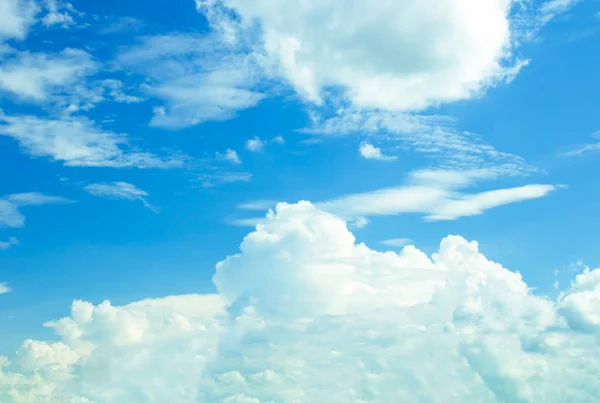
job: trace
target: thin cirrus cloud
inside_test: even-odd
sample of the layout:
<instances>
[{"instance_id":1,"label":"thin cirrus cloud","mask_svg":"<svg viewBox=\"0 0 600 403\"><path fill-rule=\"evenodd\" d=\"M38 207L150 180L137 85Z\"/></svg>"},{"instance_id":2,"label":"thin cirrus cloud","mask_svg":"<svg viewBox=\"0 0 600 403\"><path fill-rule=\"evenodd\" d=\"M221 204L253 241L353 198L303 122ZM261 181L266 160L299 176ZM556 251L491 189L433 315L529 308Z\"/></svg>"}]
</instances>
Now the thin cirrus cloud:
<instances>
[{"instance_id":1,"label":"thin cirrus cloud","mask_svg":"<svg viewBox=\"0 0 600 403\"><path fill-rule=\"evenodd\" d=\"M255 89L259 80L256 64L251 55L241 53L234 49L228 49L213 35L177 34L143 37L139 44L123 50L117 57L114 63L117 68L136 72L146 77L148 82L143 86L148 95L162 100L164 105L155 109L150 125L168 129L180 129L211 120L216 121L229 119L235 116L237 111L253 107L267 95Z\"/></svg>"},{"instance_id":2,"label":"thin cirrus cloud","mask_svg":"<svg viewBox=\"0 0 600 403\"><path fill-rule=\"evenodd\" d=\"M25 339L14 361L0 356L0 395L9 395L17 401L121 401L135 403L150 401L253 402L289 401L318 402L384 401L443 402L449 398L466 402L573 402L598 400L600 389L596 381L600 365L597 336L600 326L594 304L600 297L600 270L583 270L556 300L535 295L520 274L486 258L476 242L456 236L445 237L432 257L411 245L398 252L380 252L358 243L343 220L305 203L278 205L262 224L244 238L237 253L216 264L213 280L217 293L141 300L124 305L73 300L70 316L46 323L60 341Z\"/></svg>"},{"instance_id":3,"label":"thin cirrus cloud","mask_svg":"<svg viewBox=\"0 0 600 403\"><path fill-rule=\"evenodd\" d=\"M581 144L577 145L571 147L571 149L567 151L559 154L566 157L572 157L579 156L592 153L596 153L600 152L600 131L596 131L591 137L596 141L585 144Z\"/></svg>"},{"instance_id":4,"label":"thin cirrus cloud","mask_svg":"<svg viewBox=\"0 0 600 403\"><path fill-rule=\"evenodd\" d=\"M556 190L557 186L536 184L512 188L500 189L477 193L462 193L449 186L421 183L416 183L398 187L385 188L367 192L347 195L316 204L319 208L337 215L348 220L360 217L379 216L405 214L421 214L426 221L454 220L463 217L479 215L490 209L504 205L544 197Z\"/></svg>"},{"instance_id":5,"label":"thin cirrus cloud","mask_svg":"<svg viewBox=\"0 0 600 403\"><path fill-rule=\"evenodd\" d=\"M13 246L19 245L21 243L20 242L17 238L13 237L11 237L6 241L0 241L0 250L6 250Z\"/></svg>"},{"instance_id":6,"label":"thin cirrus cloud","mask_svg":"<svg viewBox=\"0 0 600 403\"><path fill-rule=\"evenodd\" d=\"M158 212L158 209L147 201L148 193L145 191L136 187L136 186L126 182L119 181L119 182L89 184L84 186L84 190L92 195L115 200L126 200L133 201L137 200L142 202L144 206L154 212Z\"/></svg>"},{"instance_id":7,"label":"thin cirrus cloud","mask_svg":"<svg viewBox=\"0 0 600 403\"><path fill-rule=\"evenodd\" d=\"M366 159L370 159L384 161L393 161L397 160L397 156L388 156L383 154L380 148L376 147L370 143L366 142L362 142L359 147L359 152L362 157Z\"/></svg>"},{"instance_id":8,"label":"thin cirrus cloud","mask_svg":"<svg viewBox=\"0 0 600 403\"><path fill-rule=\"evenodd\" d=\"M73 201L60 197L47 195L37 192L30 192L28 193L18 193L0 197L0 227L19 228L24 227L25 223L25 216L21 213L21 208L31 206L39 206L49 204L59 204L70 203Z\"/></svg>"},{"instance_id":9,"label":"thin cirrus cloud","mask_svg":"<svg viewBox=\"0 0 600 403\"><path fill-rule=\"evenodd\" d=\"M393 247L403 247L408 245L412 243L412 240L407 238L394 238L392 239L391 239L380 241L381 244L386 246Z\"/></svg>"},{"instance_id":10,"label":"thin cirrus cloud","mask_svg":"<svg viewBox=\"0 0 600 403\"><path fill-rule=\"evenodd\" d=\"M30 115L9 116L0 111L0 135L11 137L18 141L25 153L37 157L48 157L55 161L61 161L67 166L125 168L129 167L146 168L168 168L179 167L183 165L185 157L178 155L159 156L148 152L139 151L129 145L129 140L126 135L114 133L97 127L95 122L83 117L64 116L59 118L42 118Z\"/></svg>"}]
</instances>

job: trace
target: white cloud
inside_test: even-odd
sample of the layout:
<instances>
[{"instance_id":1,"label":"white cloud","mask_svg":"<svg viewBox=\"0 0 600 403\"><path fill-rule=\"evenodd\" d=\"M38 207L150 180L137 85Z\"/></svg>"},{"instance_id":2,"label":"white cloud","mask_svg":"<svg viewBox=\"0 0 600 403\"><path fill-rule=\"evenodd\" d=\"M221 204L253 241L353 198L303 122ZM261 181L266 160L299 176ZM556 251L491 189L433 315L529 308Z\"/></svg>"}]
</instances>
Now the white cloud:
<instances>
[{"instance_id":1,"label":"white cloud","mask_svg":"<svg viewBox=\"0 0 600 403\"><path fill-rule=\"evenodd\" d=\"M273 144L274 143L279 144L284 144L285 142L284 137L282 136L277 136L272 139Z\"/></svg>"},{"instance_id":2,"label":"white cloud","mask_svg":"<svg viewBox=\"0 0 600 403\"><path fill-rule=\"evenodd\" d=\"M386 246L395 247L403 247L408 245L412 243L411 239L405 238L395 238L393 239L386 240L379 242L382 244Z\"/></svg>"},{"instance_id":3,"label":"white cloud","mask_svg":"<svg viewBox=\"0 0 600 403\"><path fill-rule=\"evenodd\" d=\"M35 18L39 11L39 8L34 1L26 0L0 0L0 40L13 38L18 39L24 39L26 36L29 29L35 22Z\"/></svg>"},{"instance_id":4,"label":"white cloud","mask_svg":"<svg viewBox=\"0 0 600 403\"><path fill-rule=\"evenodd\" d=\"M397 160L397 156L387 156L383 155L380 148L376 147L371 144L367 142L362 142L359 147L359 152L364 158L369 159L373 159L383 161L392 161Z\"/></svg>"},{"instance_id":5,"label":"white cloud","mask_svg":"<svg viewBox=\"0 0 600 403\"><path fill-rule=\"evenodd\" d=\"M122 306L74 301L70 316L47 324L61 339L55 342L25 340L15 359L0 366L0 394L9 398L8 402L160 402L449 402L592 402L600 398L597 374L600 369L599 348L593 309L581 311L586 306L567 301L597 296L597 270L584 273L558 302L532 294L521 276L484 257L477 244L453 235L442 240L438 252L429 257L411 245L398 252L381 253L357 243L343 221L304 202L294 205L281 204L241 243L240 252L217 264L214 280L220 295L192 295L142 301Z\"/></svg>"},{"instance_id":6,"label":"white cloud","mask_svg":"<svg viewBox=\"0 0 600 403\"><path fill-rule=\"evenodd\" d=\"M563 13L567 11L573 7L582 0L549 0L543 3L542 3L538 10L539 14L539 18L542 23L546 23L553 19L558 15Z\"/></svg>"},{"instance_id":7,"label":"white cloud","mask_svg":"<svg viewBox=\"0 0 600 403\"><path fill-rule=\"evenodd\" d=\"M452 180L447 183L421 181L397 187L385 188L363 193L347 195L317 204L320 208L347 219L354 219L367 216L392 215L412 213L417 214L423 214L426 220L454 220L461 217L478 215L489 209L507 204L544 197L556 189L554 185L542 185L538 184L469 194L459 192L454 188L464 186L465 183ZM413 175L414 180L419 175Z\"/></svg>"},{"instance_id":8,"label":"white cloud","mask_svg":"<svg viewBox=\"0 0 600 403\"><path fill-rule=\"evenodd\" d=\"M61 197L51 196L36 192L31 192L29 193L25 193L13 194L1 197L0 198L0 227L9 227L16 228L23 227L25 223L25 218L20 209L21 207L32 206L37 206L47 204L69 203L69 200Z\"/></svg>"},{"instance_id":9,"label":"white cloud","mask_svg":"<svg viewBox=\"0 0 600 403\"><path fill-rule=\"evenodd\" d=\"M342 108L333 117L323 118L317 114L312 114L312 126L300 131L308 133L331 136L340 135L357 135L373 137L391 144L396 143L398 148L423 155L435 161L439 167L445 171L469 171L472 176L476 171L478 177L517 176L526 175L536 171L536 168L526 163L522 158L512 154L499 151L485 142L478 136L472 133L461 131L457 128L454 119L444 116L410 115L409 114L379 110L363 111Z\"/></svg>"},{"instance_id":10,"label":"white cloud","mask_svg":"<svg viewBox=\"0 0 600 403\"><path fill-rule=\"evenodd\" d=\"M84 186L84 190L95 196L103 197L115 200L137 200L142 201L143 205L149 209L155 212L157 211L156 207L149 203L146 198L149 194L145 191L138 188L134 185L120 181L119 182L105 183L95 183Z\"/></svg>"},{"instance_id":11,"label":"white cloud","mask_svg":"<svg viewBox=\"0 0 600 403\"><path fill-rule=\"evenodd\" d=\"M100 83L108 90L108 94L115 102L122 103L139 103L144 101L144 99L136 96L126 94L123 90L124 86L123 82L115 79L105 79Z\"/></svg>"},{"instance_id":12,"label":"white cloud","mask_svg":"<svg viewBox=\"0 0 600 403\"><path fill-rule=\"evenodd\" d=\"M287 80L303 98L320 104L329 88L341 88L354 105L362 107L407 110L421 109L430 105L469 98L513 76L518 65L511 56L511 23L509 16L514 2L510 0L457 1L453 0L429 0L416 3L407 0L378 3L357 3L349 6L341 0L311 1L296 1L277 4L264 0L248 2L238 0L208 1L196 0L200 10L204 11L225 6L231 8L236 15L232 17L232 12L214 13L221 17L208 18L214 25L227 24L239 30L239 36L249 36L248 31L258 26L260 33L254 48L264 59L262 63L267 72ZM235 17L242 19L235 27Z\"/></svg>"},{"instance_id":13,"label":"white cloud","mask_svg":"<svg viewBox=\"0 0 600 403\"><path fill-rule=\"evenodd\" d=\"M13 116L6 115L0 111L0 135L8 136L17 140L26 153L34 156L49 157L56 161L61 161L68 166L108 167L169 168L183 165L183 156L174 156L162 157L146 152L138 151L130 146L126 135L110 132L97 127L95 123L83 117L41 118L29 115Z\"/></svg>"},{"instance_id":14,"label":"white cloud","mask_svg":"<svg viewBox=\"0 0 600 403\"><path fill-rule=\"evenodd\" d=\"M570 150L561 154L563 156L571 157L572 156L578 156L590 153L595 153L600 152L600 130L592 135L592 138L597 141L590 143L577 145L570 148Z\"/></svg>"},{"instance_id":15,"label":"white cloud","mask_svg":"<svg viewBox=\"0 0 600 403\"><path fill-rule=\"evenodd\" d=\"M45 5L48 13L41 20L43 25L47 27L54 25L59 25L64 28L67 28L75 24L75 21L72 14L78 15L79 14L69 2L63 3L56 0L46 0Z\"/></svg>"},{"instance_id":16,"label":"white cloud","mask_svg":"<svg viewBox=\"0 0 600 403\"><path fill-rule=\"evenodd\" d=\"M366 227L369 223L370 221L365 217L361 216L348 223L348 224L350 228L361 229Z\"/></svg>"},{"instance_id":17,"label":"white cloud","mask_svg":"<svg viewBox=\"0 0 600 403\"><path fill-rule=\"evenodd\" d=\"M150 125L172 129L179 129L195 125L208 120L226 120L234 117L237 111L255 106L266 96L262 93L254 90L258 79L256 68L251 56L241 54L235 50L225 48L216 38L209 36L172 34L144 38L140 44L126 50L120 54L116 62L118 67L129 71L133 70L147 77L148 81L145 87L148 94L163 100L165 105L155 113Z\"/></svg>"},{"instance_id":18,"label":"white cloud","mask_svg":"<svg viewBox=\"0 0 600 403\"><path fill-rule=\"evenodd\" d=\"M273 200L254 200L256 201L251 201L244 203L241 204L237 206L239 209L246 210L254 210L265 211L273 207L277 204L277 202Z\"/></svg>"},{"instance_id":19,"label":"white cloud","mask_svg":"<svg viewBox=\"0 0 600 403\"><path fill-rule=\"evenodd\" d=\"M225 153L221 153L217 152L215 157L219 160L227 161L233 164L241 164L242 161L240 159L236 151L231 149L227 149Z\"/></svg>"},{"instance_id":20,"label":"white cloud","mask_svg":"<svg viewBox=\"0 0 600 403\"><path fill-rule=\"evenodd\" d=\"M62 92L70 92L77 91L76 85L86 76L95 72L99 66L88 52L77 49L66 49L57 54L18 52L8 59L2 61L0 68L0 89L12 93L26 101L39 102L47 101L50 97Z\"/></svg>"},{"instance_id":21,"label":"white cloud","mask_svg":"<svg viewBox=\"0 0 600 403\"><path fill-rule=\"evenodd\" d=\"M9 241L0 241L0 250L6 250L11 247L19 244L20 243L18 239L14 237L11 237L7 240Z\"/></svg>"},{"instance_id":22,"label":"white cloud","mask_svg":"<svg viewBox=\"0 0 600 403\"><path fill-rule=\"evenodd\" d=\"M5 283L0 283L0 295L3 294L5 294L11 292L11 288Z\"/></svg>"},{"instance_id":23,"label":"white cloud","mask_svg":"<svg viewBox=\"0 0 600 403\"><path fill-rule=\"evenodd\" d=\"M239 182L249 182L253 177L251 173L245 172L231 172L224 171L220 172L212 172L197 174L195 179L200 183L202 187L209 188L214 187L218 185L229 184Z\"/></svg>"},{"instance_id":24,"label":"white cloud","mask_svg":"<svg viewBox=\"0 0 600 403\"><path fill-rule=\"evenodd\" d=\"M246 149L252 152L257 152L262 151L266 143L267 142L262 140L258 137L253 137L255 138L250 139L245 142L245 145Z\"/></svg>"}]
</instances>

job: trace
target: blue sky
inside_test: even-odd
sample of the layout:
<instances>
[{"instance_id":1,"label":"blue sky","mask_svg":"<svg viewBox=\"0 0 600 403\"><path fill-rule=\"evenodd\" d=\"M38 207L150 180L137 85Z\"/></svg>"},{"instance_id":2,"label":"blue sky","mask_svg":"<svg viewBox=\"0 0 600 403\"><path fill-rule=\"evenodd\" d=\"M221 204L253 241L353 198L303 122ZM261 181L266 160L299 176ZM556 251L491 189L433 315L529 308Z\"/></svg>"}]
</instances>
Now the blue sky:
<instances>
[{"instance_id":1,"label":"blue sky","mask_svg":"<svg viewBox=\"0 0 600 403\"><path fill-rule=\"evenodd\" d=\"M429 255L438 250L441 239L452 233L477 242L487 258L520 273L533 294L555 299L586 266L596 267L600 262L598 160L600 145L597 96L600 91L600 2L589 0L509 1L441 2L437 13L422 5L404 9L405 3L349 6L332 0L300 10L266 1L86 2L0 0L0 253L0 350L0 355L11 357L25 339L57 340L54 330L41 324L68 315L72 300L123 305L145 299L220 292L213 282L216 263L238 252L240 243L278 202L310 201L317 208L345 220L357 240L378 251L398 251L410 244Z\"/></svg>"}]
</instances>

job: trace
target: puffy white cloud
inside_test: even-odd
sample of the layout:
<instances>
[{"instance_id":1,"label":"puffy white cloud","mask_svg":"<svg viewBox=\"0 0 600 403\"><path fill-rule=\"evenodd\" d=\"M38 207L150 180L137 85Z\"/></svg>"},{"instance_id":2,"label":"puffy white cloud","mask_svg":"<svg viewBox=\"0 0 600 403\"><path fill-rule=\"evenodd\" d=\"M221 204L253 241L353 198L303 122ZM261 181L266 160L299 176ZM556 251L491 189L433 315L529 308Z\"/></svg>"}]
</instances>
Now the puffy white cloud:
<instances>
[{"instance_id":1,"label":"puffy white cloud","mask_svg":"<svg viewBox=\"0 0 600 403\"><path fill-rule=\"evenodd\" d=\"M0 198L0 227L10 227L14 228L23 227L25 223L25 218L20 209L21 207L32 206L36 206L48 204L70 203L70 200L60 197L46 195L38 192L31 192L29 193L25 193L13 194L1 197Z\"/></svg>"},{"instance_id":2,"label":"puffy white cloud","mask_svg":"<svg viewBox=\"0 0 600 403\"><path fill-rule=\"evenodd\" d=\"M0 40L13 38L20 39L24 39L25 38L30 27L35 22L35 18L39 11L39 8L34 1L28 0L0 0Z\"/></svg>"},{"instance_id":3,"label":"puffy white cloud","mask_svg":"<svg viewBox=\"0 0 600 403\"><path fill-rule=\"evenodd\" d=\"M84 186L84 190L95 196L103 197L115 200L138 200L142 202L144 206L153 211L157 211L156 207L149 203L146 199L148 192L138 188L134 185L120 181L118 182L106 183L95 183Z\"/></svg>"},{"instance_id":4,"label":"puffy white cloud","mask_svg":"<svg viewBox=\"0 0 600 403\"><path fill-rule=\"evenodd\" d=\"M75 20L73 16L83 16L84 14L77 11L71 3L54 0L45 0L45 6L47 13L43 17L41 21L43 25L47 27L55 25L59 25L63 28L68 28L71 26L75 25Z\"/></svg>"},{"instance_id":5,"label":"puffy white cloud","mask_svg":"<svg viewBox=\"0 0 600 403\"><path fill-rule=\"evenodd\" d=\"M0 241L0 250L5 250L20 243L18 239L14 237L10 237L7 241Z\"/></svg>"},{"instance_id":6,"label":"puffy white cloud","mask_svg":"<svg viewBox=\"0 0 600 403\"><path fill-rule=\"evenodd\" d=\"M239 157L236 151L231 149L227 149L225 153L221 153L217 152L215 157L219 160L227 161L233 164L239 165L242 162Z\"/></svg>"},{"instance_id":7,"label":"puffy white cloud","mask_svg":"<svg viewBox=\"0 0 600 403\"><path fill-rule=\"evenodd\" d=\"M257 152L262 151L265 145L266 145L266 141L261 140L259 137L255 137L251 139L250 139L245 142L245 145L246 149L252 152Z\"/></svg>"},{"instance_id":8,"label":"puffy white cloud","mask_svg":"<svg viewBox=\"0 0 600 403\"><path fill-rule=\"evenodd\" d=\"M118 307L106 302L96 306L80 300L73 303L71 316L48 324L61 339L56 342L26 340L13 361L4 360L0 374L0 394L8 403L21 401L120 402L386 402L393 401L428 402L466 401L479 402L593 402L600 399L600 386L595 382L600 366L598 337L573 326L565 316L565 299L555 301L532 294L520 275L486 258L475 243L454 235L443 239L438 252L429 257L411 245L398 252L381 253L357 243L343 221L304 202L293 205L281 204L241 243L240 252L217 264L214 280L220 295L193 295L142 301ZM571 297L587 292L597 293L597 271L585 272L568 291Z\"/></svg>"},{"instance_id":9,"label":"puffy white cloud","mask_svg":"<svg viewBox=\"0 0 600 403\"><path fill-rule=\"evenodd\" d=\"M135 71L147 77L146 90L148 94L163 100L166 106L155 109L155 114L151 122L153 126L176 129L192 126L207 120L226 120L234 116L237 111L255 106L266 96L262 92L253 90L259 78L251 55L240 54L234 49L226 49L216 38L209 36L174 34L145 37L140 44L128 49L120 54L116 62L117 66L123 69Z\"/></svg>"},{"instance_id":10,"label":"puffy white cloud","mask_svg":"<svg viewBox=\"0 0 600 403\"><path fill-rule=\"evenodd\" d=\"M18 52L12 57L2 61L0 68L0 89L12 93L25 100L36 102L43 102L55 94L65 91L72 91L71 87L75 86L84 77L96 71L98 66L89 53L78 49L66 49L57 54Z\"/></svg>"},{"instance_id":11,"label":"puffy white cloud","mask_svg":"<svg viewBox=\"0 0 600 403\"><path fill-rule=\"evenodd\" d=\"M8 136L17 140L25 152L33 156L48 157L56 161L61 161L68 166L109 167L168 168L182 166L184 157L177 155L163 157L147 152L139 151L129 145L128 136L104 130L96 126L95 122L83 117L66 116L55 118L42 118L30 115L14 116L9 116L0 111L0 135Z\"/></svg>"},{"instance_id":12,"label":"puffy white cloud","mask_svg":"<svg viewBox=\"0 0 600 403\"><path fill-rule=\"evenodd\" d=\"M383 155L381 149L372 145L371 143L366 142L362 142L359 147L359 152L361 156L367 159L372 159L384 161L393 161L398 158L395 156L387 156Z\"/></svg>"},{"instance_id":13,"label":"puffy white cloud","mask_svg":"<svg viewBox=\"0 0 600 403\"><path fill-rule=\"evenodd\" d=\"M247 1L235 0L212 1L196 0L200 10L204 11L228 6L242 20L235 27L235 19L227 12L218 13L221 18L209 18L217 27L226 22L237 29L248 29L258 25L260 32L258 43L264 56L263 64L269 73L283 77L306 99L320 104L328 88L341 88L356 106L406 110L419 109L434 104L468 98L495 84L513 76L520 65L511 60L511 22L509 18L514 1L508 0L462 1L448 0L429 0L416 3L409 0L376 3L360 2L349 4L339 0L315 1L299 1L277 4L264 0Z\"/></svg>"}]
</instances>

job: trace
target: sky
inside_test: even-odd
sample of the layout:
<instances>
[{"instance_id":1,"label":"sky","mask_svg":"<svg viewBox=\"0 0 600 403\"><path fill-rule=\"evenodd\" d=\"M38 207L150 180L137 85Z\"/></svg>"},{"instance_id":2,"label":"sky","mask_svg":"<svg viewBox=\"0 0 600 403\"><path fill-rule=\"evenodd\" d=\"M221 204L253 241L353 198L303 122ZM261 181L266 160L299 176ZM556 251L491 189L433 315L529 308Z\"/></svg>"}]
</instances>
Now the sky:
<instances>
[{"instance_id":1,"label":"sky","mask_svg":"<svg viewBox=\"0 0 600 403\"><path fill-rule=\"evenodd\" d=\"M245 0L118 1L0 0L0 402L240 402L533 402L600 402L600 390L594 380L600 365L600 248L599 123L600 2L593 0L507 0L289 1Z\"/></svg>"}]
</instances>

